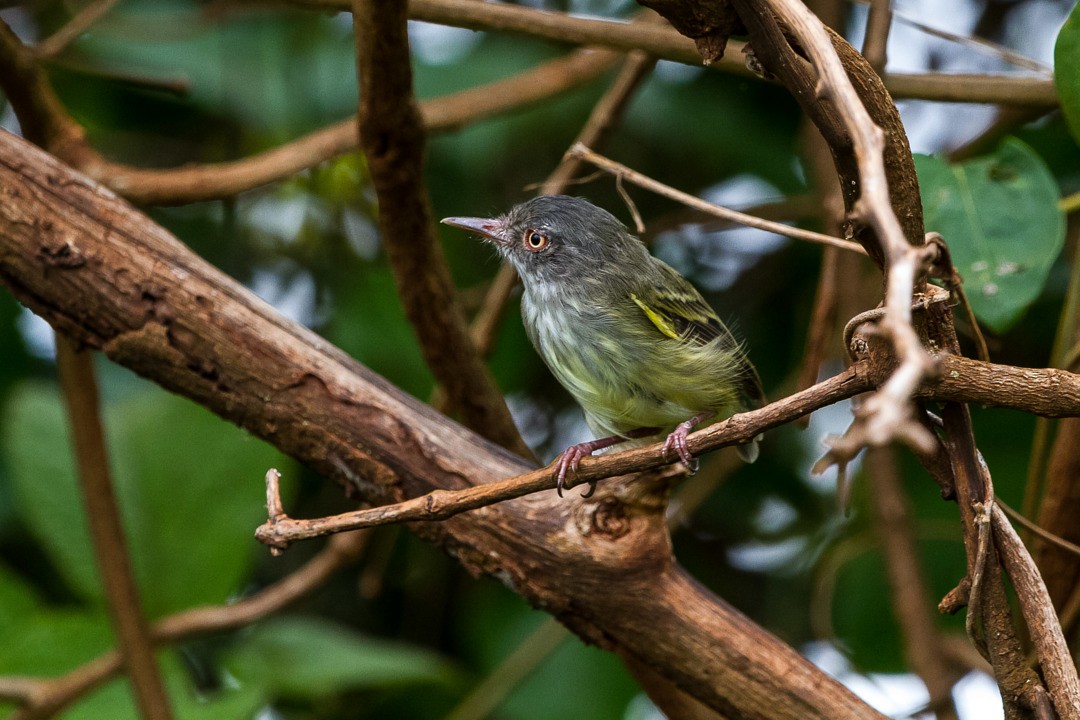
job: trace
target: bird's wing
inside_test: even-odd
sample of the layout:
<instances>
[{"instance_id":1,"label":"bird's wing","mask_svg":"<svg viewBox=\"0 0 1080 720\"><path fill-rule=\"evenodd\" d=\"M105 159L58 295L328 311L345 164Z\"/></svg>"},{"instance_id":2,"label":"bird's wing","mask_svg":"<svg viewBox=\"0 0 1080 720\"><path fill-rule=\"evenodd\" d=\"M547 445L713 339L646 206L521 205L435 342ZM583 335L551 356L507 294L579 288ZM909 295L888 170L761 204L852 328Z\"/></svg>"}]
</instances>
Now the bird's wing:
<instances>
[{"instance_id":1,"label":"bird's wing","mask_svg":"<svg viewBox=\"0 0 1080 720\"><path fill-rule=\"evenodd\" d=\"M652 278L644 278L640 288L629 296L662 334L670 338L703 345L725 335L735 345L735 340L713 310L694 287L684 278L667 265L657 261L656 266L660 273Z\"/></svg>"},{"instance_id":2,"label":"bird's wing","mask_svg":"<svg viewBox=\"0 0 1080 720\"><path fill-rule=\"evenodd\" d=\"M672 339L703 346L720 338L722 345L736 356L741 372L740 394L746 407L753 407L765 404L763 388L757 371L749 361L738 341L696 289L680 273L658 260L656 265L660 273L656 282L642 284L630 297L657 329L664 335Z\"/></svg>"}]
</instances>

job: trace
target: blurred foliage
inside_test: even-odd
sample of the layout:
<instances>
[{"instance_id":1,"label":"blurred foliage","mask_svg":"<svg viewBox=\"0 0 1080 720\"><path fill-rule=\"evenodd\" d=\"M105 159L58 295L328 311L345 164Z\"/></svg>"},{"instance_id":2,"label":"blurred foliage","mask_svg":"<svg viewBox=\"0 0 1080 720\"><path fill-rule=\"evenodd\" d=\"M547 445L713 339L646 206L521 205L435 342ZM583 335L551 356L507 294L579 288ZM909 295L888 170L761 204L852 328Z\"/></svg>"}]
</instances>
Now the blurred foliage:
<instances>
[{"instance_id":1,"label":"blurred foliage","mask_svg":"<svg viewBox=\"0 0 1080 720\"><path fill-rule=\"evenodd\" d=\"M1054 59L1055 67L1055 82L1062 106L1062 110L1072 130L1074 136L1080 141L1080 74L1075 71L1080 65L1080 5L1077 5L1066 20L1058 35L1055 45Z\"/></svg>"},{"instance_id":2,"label":"blurred foliage","mask_svg":"<svg viewBox=\"0 0 1080 720\"><path fill-rule=\"evenodd\" d=\"M408 533L391 528L375 531L361 568L348 570L283 615L237 632L190 640L159 653L179 718L442 718L547 618L492 579L469 579L452 560ZM58 91L95 146L114 159L152 168L231 159L269 148L355 112L356 90L350 18L247 4L230 10L192 0L125 0L48 67ZM820 411L806 432L789 426L769 433L760 462L733 472L674 535L676 556L700 581L796 648L829 626L856 669L897 673L905 668L863 482L857 478L850 513L838 509L832 479L807 476L826 433L843 431L850 416L845 406ZM296 517L351 510L340 491L208 413L102 361L100 367L113 466L144 604L151 617L243 596L289 573L317 550L313 542L273 559L251 537L264 512L262 474L269 465L284 468ZM373 198L362 159L351 155L234 200L147 211L193 249L411 394L426 400L434 386L395 295L392 275L379 247ZM0 673L55 675L111 648L112 639L72 469L46 327L0 291L0 645ZM993 154L956 167L928 157L919 162L926 199L949 197L931 205L928 230L942 230L968 283L984 283L974 265L1022 267L1016 286L998 281L1000 306L972 299L990 330L995 361L1024 365L1045 365L1066 285L1055 183L1068 193L1080 188L1080 152L1059 115L1025 127ZM663 181L738 206L806 193L795 102L776 85L663 62L643 87L605 152ZM800 363L816 285L819 248L681 224L685 214L669 200L630 190L649 226L672 228L658 240L745 336L772 398L785 394ZM427 172L436 216L496 213L529 196L558 161L613 75L527 109L430 138ZM570 637L498 706L497 718L646 717L648 708L617 659ZM564 52L551 45L522 38L414 25L415 81L421 97L434 97L509 75ZM580 414L529 347L513 302L502 323L490 365L541 453L550 456L572 440ZM900 453L933 603L965 574L955 511L913 460ZM1033 421L1023 414L975 410L976 429L1001 497L1014 502L1021 496ZM454 278L473 305L498 267L491 251L463 233L442 229ZM134 718L128 685L117 679L64 713L65 718ZM58 1L6 13L23 34L48 36L71 15ZM630 219L609 178L570 189ZM635 6L626 0L563 1L548 7L624 16ZM1074 75L1057 79L1075 129L1077 101ZM1077 52L1075 20L1058 43L1058 55ZM965 233L975 227L998 244L989 249ZM711 477L716 457L707 457L694 483ZM941 627L962 633L960 618L941 618ZM811 606L830 622L811 627ZM962 108L947 121L967 122Z\"/></svg>"}]
</instances>

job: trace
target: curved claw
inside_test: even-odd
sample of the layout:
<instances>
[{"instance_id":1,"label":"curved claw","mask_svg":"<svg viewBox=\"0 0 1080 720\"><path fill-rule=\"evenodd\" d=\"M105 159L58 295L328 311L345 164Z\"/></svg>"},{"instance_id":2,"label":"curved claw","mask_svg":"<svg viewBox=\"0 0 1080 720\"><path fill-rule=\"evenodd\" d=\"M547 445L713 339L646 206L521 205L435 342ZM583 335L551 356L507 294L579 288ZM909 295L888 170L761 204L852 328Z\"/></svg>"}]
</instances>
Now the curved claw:
<instances>
[{"instance_id":1,"label":"curved claw","mask_svg":"<svg viewBox=\"0 0 1080 720\"><path fill-rule=\"evenodd\" d=\"M581 459L591 455L593 451L607 448L622 442L628 437L636 437L644 431L654 432L655 428L644 428L630 432L625 436L612 436L577 444L566 449L557 461L555 474L557 480L556 487L559 497L563 497L563 491L565 487L565 480L568 470L577 473ZM588 482L589 490L582 494L582 498L590 498L596 490L597 481Z\"/></svg>"},{"instance_id":2,"label":"curved claw","mask_svg":"<svg viewBox=\"0 0 1080 720\"><path fill-rule=\"evenodd\" d=\"M581 458L591 455L592 449L587 442L569 447L561 455L556 467L556 487L557 493L560 498L564 497L565 481L568 470L577 473ZM589 497L595 489L595 483L590 483L590 492L582 497Z\"/></svg>"},{"instance_id":3,"label":"curved claw","mask_svg":"<svg viewBox=\"0 0 1080 720\"><path fill-rule=\"evenodd\" d=\"M693 427L692 421L686 421L677 425L672 433L670 433L662 447L662 455L667 456L670 450L674 448L681 460L687 467L692 469L694 466L694 459L689 450L687 438Z\"/></svg>"}]
</instances>

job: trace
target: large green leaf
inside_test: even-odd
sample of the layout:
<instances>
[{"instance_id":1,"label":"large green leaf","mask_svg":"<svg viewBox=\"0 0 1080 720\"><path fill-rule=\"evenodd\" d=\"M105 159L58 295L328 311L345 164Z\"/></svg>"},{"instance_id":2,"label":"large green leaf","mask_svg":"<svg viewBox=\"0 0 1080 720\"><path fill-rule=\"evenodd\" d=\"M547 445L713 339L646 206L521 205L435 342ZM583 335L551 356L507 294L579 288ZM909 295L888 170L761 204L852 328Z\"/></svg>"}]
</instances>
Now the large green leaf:
<instances>
[{"instance_id":1,"label":"large green leaf","mask_svg":"<svg viewBox=\"0 0 1080 720\"><path fill-rule=\"evenodd\" d=\"M268 467L287 462L279 454L199 407L160 390L140 385L140 390L122 402L109 404L105 413L115 485L146 613L154 617L199 604L223 602L244 587L256 547L252 531L264 518L262 475ZM72 589L84 598L100 602L102 591L88 534L81 496L73 471L66 424L56 388L49 384L22 385L14 394L0 426L0 445L9 458L18 506L35 537L41 542Z\"/></svg>"},{"instance_id":2,"label":"large green leaf","mask_svg":"<svg viewBox=\"0 0 1080 720\"><path fill-rule=\"evenodd\" d=\"M1059 32L1055 46L1055 83L1063 111L1074 137L1080 142L1080 3L1072 11Z\"/></svg>"},{"instance_id":3,"label":"large green leaf","mask_svg":"<svg viewBox=\"0 0 1080 720\"><path fill-rule=\"evenodd\" d=\"M977 318L996 332L1004 332L1012 326L1043 289L1048 273L1064 242L1065 223L1063 214L1058 208L1059 191L1056 182L1039 157L1024 143L1010 137L993 154L950 166L936 157L916 156L916 163L921 187L927 230L940 232L950 248L954 265L965 281L965 289Z\"/></svg>"},{"instance_id":4,"label":"large green leaf","mask_svg":"<svg viewBox=\"0 0 1080 720\"><path fill-rule=\"evenodd\" d=\"M460 681L459 673L447 662L430 652L403 644L360 635L338 625L313 619L284 617L257 625L226 658L225 664L238 680L261 686L279 697L315 699L351 690L399 687L420 684L457 685Z\"/></svg>"}]
</instances>

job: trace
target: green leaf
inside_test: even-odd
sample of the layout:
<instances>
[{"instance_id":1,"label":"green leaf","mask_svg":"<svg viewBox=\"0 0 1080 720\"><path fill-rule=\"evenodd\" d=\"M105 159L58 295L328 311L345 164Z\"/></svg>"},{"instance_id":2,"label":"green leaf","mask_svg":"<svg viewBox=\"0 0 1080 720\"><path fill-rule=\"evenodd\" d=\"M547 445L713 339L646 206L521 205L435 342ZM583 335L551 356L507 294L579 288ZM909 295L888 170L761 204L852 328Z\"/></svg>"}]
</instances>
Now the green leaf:
<instances>
[{"instance_id":1,"label":"green leaf","mask_svg":"<svg viewBox=\"0 0 1080 720\"><path fill-rule=\"evenodd\" d=\"M198 604L221 603L244 588L256 547L252 531L264 518L262 475L268 467L290 463L268 447L195 405L150 386L144 386L125 401L106 405L105 422L115 486L146 615L156 617ZM103 595L72 463L67 428L56 387L40 382L18 387L0 424L0 446L10 459L16 502L34 536L43 545L72 589L82 597L100 603Z\"/></svg>"},{"instance_id":2,"label":"green leaf","mask_svg":"<svg viewBox=\"0 0 1080 720\"><path fill-rule=\"evenodd\" d=\"M89 544L89 536L81 497L75 479L67 428L59 398L59 390L54 384L28 383L15 388L0 424L0 446L10 462L11 480L18 510L38 542L43 546L73 591L86 598L101 598L101 585Z\"/></svg>"},{"instance_id":3,"label":"green leaf","mask_svg":"<svg viewBox=\"0 0 1080 720\"><path fill-rule=\"evenodd\" d=\"M0 674L44 675L49 676L66 672L79 663L86 662L111 646L113 634L103 610L86 611L44 606L35 592L14 572L0 565L0 637L5 638L0 645Z\"/></svg>"},{"instance_id":4,"label":"green leaf","mask_svg":"<svg viewBox=\"0 0 1080 720\"><path fill-rule=\"evenodd\" d=\"M459 673L448 663L432 653L400 643L362 636L343 627L319 620L295 617L283 617L257 625L225 659L225 664L236 678L261 686L280 697L315 699L353 690L400 687L421 684L456 685L460 683Z\"/></svg>"},{"instance_id":5,"label":"green leaf","mask_svg":"<svg viewBox=\"0 0 1080 720\"><path fill-rule=\"evenodd\" d=\"M1074 137L1080 142L1080 71L1080 4L1078 4L1072 11L1061 28L1056 41L1054 54L1055 74L1054 78L1062 109Z\"/></svg>"},{"instance_id":6,"label":"green leaf","mask_svg":"<svg viewBox=\"0 0 1080 720\"><path fill-rule=\"evenodd\" d=\"M427 398L433 386L433 378L425 363L415 334L406 318L395 289L394 279L388 266L382 263L368 263L356 267L335 299L336 311L331 321L323 331L327 339L400 388L418 398Z\"/></svg>"},{"instance_id":7,"label":"green leaf","mask_svg":"<svg viewBox=\"0 0 1080 720\"><path fill-rule=\"evenodd\" d=\"M1064 244L1065 224L1063 213L1058 208L1059 190L1056 182L1041 160L1027 145L1010 137L993 154L951 166L935 157L916 156L916 164L921 188L927 231L938 231L949 245L955 267L963 278L965 290L977 318L997 333L1007 331L1041 292L1050 269Z\"/></svg>"}]
</instances>

